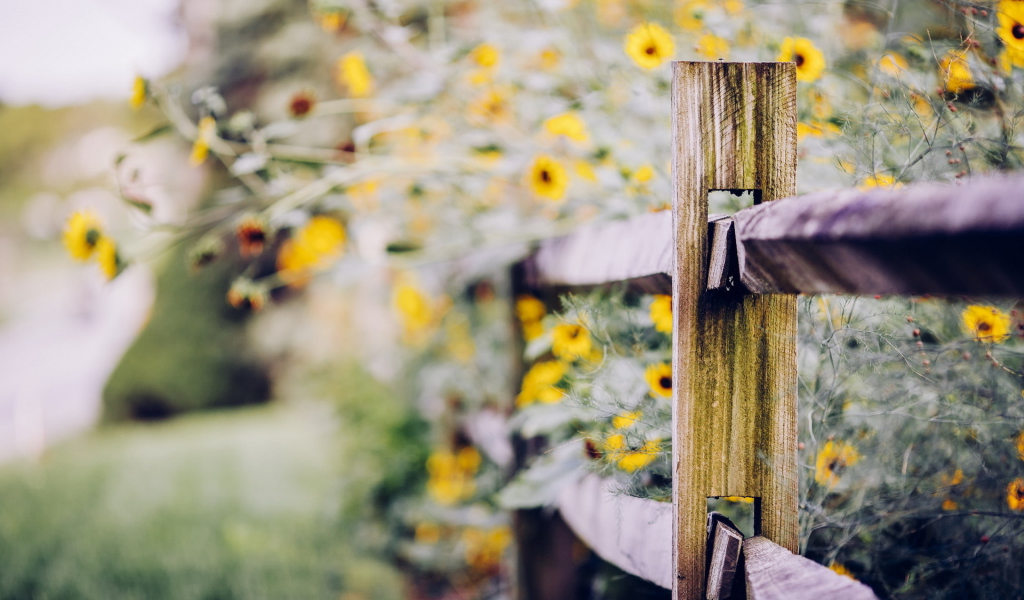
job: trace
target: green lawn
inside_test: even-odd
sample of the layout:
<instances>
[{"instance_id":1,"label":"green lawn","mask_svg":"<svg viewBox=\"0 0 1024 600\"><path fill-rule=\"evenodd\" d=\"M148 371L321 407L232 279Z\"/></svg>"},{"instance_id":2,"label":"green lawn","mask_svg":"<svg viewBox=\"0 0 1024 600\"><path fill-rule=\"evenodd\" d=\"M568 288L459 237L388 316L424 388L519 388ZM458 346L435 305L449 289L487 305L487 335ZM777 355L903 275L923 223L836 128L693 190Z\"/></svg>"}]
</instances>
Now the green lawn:
<instances>
[{"instance_id":1,"label":"green lawn","mask_svg":"<svg viewBox=\"0 0 1024 600\"><path fill-rule=\"evenodd\" d=\"M401 585L395 570L377 559L342 528L338 512L343 492L338 484L339 437L328 406L275 405L185 417L159 425L127 425L112 427L52 449L40 463L0 466L0 600L59 599L294 599L313 598L376 599L401 597Z\"/></svg>"}]
</instances>

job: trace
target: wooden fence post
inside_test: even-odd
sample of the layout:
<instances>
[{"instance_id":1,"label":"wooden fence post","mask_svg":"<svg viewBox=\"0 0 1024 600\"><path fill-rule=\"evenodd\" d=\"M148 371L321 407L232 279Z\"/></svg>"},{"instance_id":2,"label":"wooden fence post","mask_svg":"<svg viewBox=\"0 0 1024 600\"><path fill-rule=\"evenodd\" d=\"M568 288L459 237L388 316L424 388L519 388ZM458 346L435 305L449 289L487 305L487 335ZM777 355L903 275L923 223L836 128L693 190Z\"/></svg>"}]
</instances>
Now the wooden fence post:
<instances>
[{"instance_id":1,"label":"wooden fence post","mask_svg":"<svg viewBox=\"0 0 1024 600\"><path fill-rule=\"evenodd\" d=\"M798 488L796 454L796 297L791 295L743 295L732 292L706 291L709 257L708 190L756 190L762 203L796 194L796 71L793 63L674 62L672 87L674 211L677 256L673 300L675 318L673 371L675 396L673 409L675 599L694 600L704 597L706 497L733 496L755 497L755 532L792 551L798 550Z\"/></svg>"}]
</instances>

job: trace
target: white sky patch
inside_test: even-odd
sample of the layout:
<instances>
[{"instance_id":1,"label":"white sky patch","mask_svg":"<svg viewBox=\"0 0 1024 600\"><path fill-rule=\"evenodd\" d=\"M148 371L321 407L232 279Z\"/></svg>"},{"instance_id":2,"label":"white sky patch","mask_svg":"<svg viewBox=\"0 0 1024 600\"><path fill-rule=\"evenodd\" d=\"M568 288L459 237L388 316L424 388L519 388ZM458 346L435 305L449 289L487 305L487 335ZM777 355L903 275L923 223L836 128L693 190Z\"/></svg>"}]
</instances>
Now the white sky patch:
<instances>
[{"instance_id":1,"label":"white sky patch","mask_svg":"<svg viewBox=\"0 0 1024 600\"><path fill-rule=\"evenodd\" d=\"M79 103L98 98L125 99L129 96L133 78L137 73L151 78L163 75L178 65L185 55L187 39L175 20L178 0L0 0L0 96L0 101L9 104L26 104L37 103L52 107Z\"/></svg>"}]
</instances>

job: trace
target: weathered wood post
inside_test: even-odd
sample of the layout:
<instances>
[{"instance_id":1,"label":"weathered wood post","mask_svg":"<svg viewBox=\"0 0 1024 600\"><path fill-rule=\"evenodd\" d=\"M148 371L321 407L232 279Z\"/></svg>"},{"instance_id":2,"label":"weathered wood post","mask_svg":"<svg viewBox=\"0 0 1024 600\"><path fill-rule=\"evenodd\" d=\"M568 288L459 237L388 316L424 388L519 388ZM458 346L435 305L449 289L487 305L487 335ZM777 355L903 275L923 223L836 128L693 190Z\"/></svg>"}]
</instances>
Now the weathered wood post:
<instances>
[{"instance_id":1,"label":"weathered wood post","mask_svg":"<svg viewBox=\"0 0 1024 600\"><path fill-rule=\"evenodd\" d=\"M734 292L706 291L709 261L708 190L755 190L762 203L796 194L796 72L794 63L674 62L672 87L674 211L677 257L674 285L674 441L674 599L693 600L704 597L706 498L732 495L755 497L755 532L792 551L798 550L798 488L796 454L796 298L792 295L745 295Z\"/></svg>"}]
</instances>

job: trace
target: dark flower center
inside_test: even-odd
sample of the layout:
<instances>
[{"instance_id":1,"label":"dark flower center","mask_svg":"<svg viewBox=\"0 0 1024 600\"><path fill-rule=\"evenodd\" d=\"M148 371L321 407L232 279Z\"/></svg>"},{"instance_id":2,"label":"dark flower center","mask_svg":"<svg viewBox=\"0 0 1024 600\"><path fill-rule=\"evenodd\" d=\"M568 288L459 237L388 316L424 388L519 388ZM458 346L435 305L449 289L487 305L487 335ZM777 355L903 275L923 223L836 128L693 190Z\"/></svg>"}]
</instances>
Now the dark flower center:
<instances>
[{"instance_id":1,"label":"dark flower center","mask_svg":"<svg viewBox=\"0 0 1024 600\"><path fill-rule=\"evenodd\" d=\"M978 326L978 330L983 332L991 329L991 325L989 323L985 322L981 322Z\"/></svg>"},{"instance_id":2,"label":"dark flower center","mask_svg":"<svg viewBox=\"0 0 1024 600\"><path fill-rule=\"evenodd\" d=\"M654 55L656 52L656 48L653 46L649 46L645 49L645 53L648 55Z\"/></svg>"},{"instance_id":3,"label":"dark flower center","mask_svg":"<svg viewBox=\"0 0 1024 600\"><path fill-rule=\"evenodd\" d=\"M1018 40L1024 39L1024 25L1017 23L1011 28L1011 32L1014 38Z\"/></svg>"},{"instance_id":4,"label":"dark flower center","mask_svg":"<svg viewBox=\"0 0 1024 600\"><path fill-rule=\"evenodd\" d=\"M840 476L846 465L844 461L837 458L830 462L828 466L828 471L832 473L837 477Z\"/></svg>"},{"instance_id":5,"label":"dark flower center","mask_svg":"<svg viewBox=\"0 0 1024 600\"><path fill-rule=\"evenodd\" d=\"M551 176L548 170L541 170L540 174L540 178L543 182L547 183L551 182ZM576 333L571 334L575 337Z\"/></svg>"},{"instance_id":6,"label":"dark flower center","mask_svg":"<svg viewBox=\"0 0 1024 600\"><path fill-rule=\"evenodd\" d=\"M796 54L794 58L794 61L799 69L804 63L805 59L802 54Z\"/></svg>"},{"instance_id":7,"label":"dark flower center","mask_svg":"<svg viewBox=\"0 0 1024 600\"><path fill-rule=\"evenodd\" d=\"M659 379L659 384L662 388L667 389L671 389L672 383L671 377L667 376L664 376Z\"/></svg>"},{"instance_id":8,"label":"dark flower center","mask_svg":"<svg viewBox=\"0 0 1024 600\"><path fill-rule=\"evenodd\" d=\"M91 228L86 231L85 237L85 242L87 246L91 247L95 246L98 242L101 236L100 230L95 229Z\"/></svg>"},{"instance_id":9,"label":"dark flower center","mask_svg":"<svg viewBox=\"0 0 1024 600\"><path fill-rule=\"evenodd\" d=\"M580 331L578 328L574 328L569 331L569 337L573 339L574 339L579 335Z\"/></svg>"}]
</instances>

